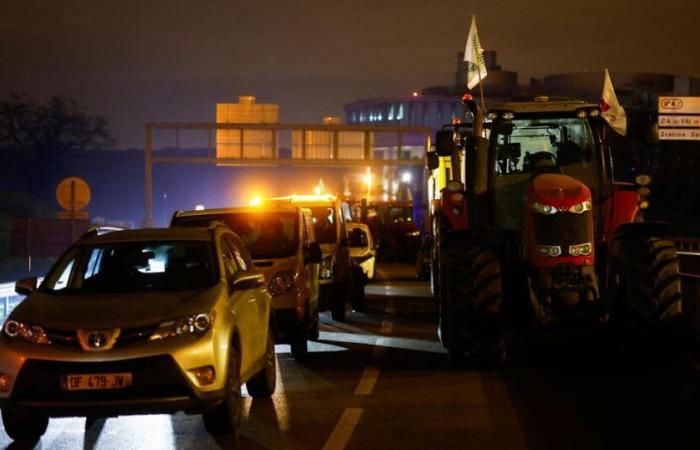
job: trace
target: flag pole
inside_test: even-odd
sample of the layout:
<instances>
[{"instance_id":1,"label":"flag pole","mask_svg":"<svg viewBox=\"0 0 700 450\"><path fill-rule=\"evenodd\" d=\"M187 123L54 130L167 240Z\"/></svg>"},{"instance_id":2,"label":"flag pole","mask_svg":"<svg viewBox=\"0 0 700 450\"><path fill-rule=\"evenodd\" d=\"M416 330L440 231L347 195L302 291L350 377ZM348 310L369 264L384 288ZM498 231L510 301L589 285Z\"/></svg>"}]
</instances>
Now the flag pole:
<instances>
[{"instance_id":1,"label":"flag pole","mask_svg":"<svg viewBox=\"0 0 700 450\"><path fill-rule=\"evenodd\" d=\"M480 66L477 66L477 71L479 78L479 84L481 101L482 109L485 118L486 111L483 87L483 82L480 71Z\"/></svg>"}]
</instances>

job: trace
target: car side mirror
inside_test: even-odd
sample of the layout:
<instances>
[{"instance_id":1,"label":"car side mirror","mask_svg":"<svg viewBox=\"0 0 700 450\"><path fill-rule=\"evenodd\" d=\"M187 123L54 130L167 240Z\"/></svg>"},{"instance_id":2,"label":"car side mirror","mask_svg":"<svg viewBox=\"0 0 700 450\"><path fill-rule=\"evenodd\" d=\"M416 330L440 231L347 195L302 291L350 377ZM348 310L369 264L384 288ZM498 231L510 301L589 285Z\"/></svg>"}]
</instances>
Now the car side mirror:
<instances>
[{"instance_id":1,"label":"car side mirror","mask_svg":"<svg viewBox=\"0 0 700 450\"><path fill-rule=\"evenodd\" d=\"M37 289L38 280L37 277L31 277L25 278L20 280L16 282L15 287L15 292L18 294L27 296L33 292Z\"/></svg>"},{"instance_id":2,"label":"car side mirror","mask_svg":"<svg viewBox=\"0 0 700 450\"><path fill-rule=\"evenodd\" d=\"M438 168L439 166L439 155L434 151L429 151L426 155L426 168L429 170L434 170Z\"/></svg>"},{"instance_id":3,"label":"car side mirror","mask_svg":"<svg viewBox=\"0 0 700 450\"><path fill-rule=\"evenodd\" d=\"M455 152L456 148L456 143L454 142L453 131L449 130L441 130L436 133L435 151L438 156L451 156Z\"/></svg>"},{"instance_id":4,"label":"car side mirror","mask_svg":"<svg viewBox=\"0 0 700 450\"><path fill-rule=\"evenodd\" d=\"M304 258L305 260L305 264L320 264L322 261L322 251L319 242L311 242L306 246Z\"/></svg>"},{"instance_id":5,"label":"car side mirror","mask_svg":"<svg viewBox=\"0 0 700 450\"><path fill-rule=\"evenodd\" d=\"M229 282L229 286L231 290L241 290L250 289L261 286L265 284L265 280L264 275L260 273L255 271L239 271L234 273Z\"/></svg>"}]
</instances>

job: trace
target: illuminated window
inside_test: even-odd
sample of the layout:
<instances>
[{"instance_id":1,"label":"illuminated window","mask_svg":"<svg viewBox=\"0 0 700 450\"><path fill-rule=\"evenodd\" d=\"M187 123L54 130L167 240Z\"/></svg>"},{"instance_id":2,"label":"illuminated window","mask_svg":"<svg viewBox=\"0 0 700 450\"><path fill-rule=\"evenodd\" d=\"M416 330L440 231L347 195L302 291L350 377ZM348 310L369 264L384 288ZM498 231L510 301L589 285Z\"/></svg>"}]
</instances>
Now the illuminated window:
<instances>
[{"instance_id":1,"label":"illuminated window","mask_svg":"<svg viewBox=\"0 0 700 450\"><path fill-rule=\"evenodd\" d=\"M390 121L394 120L394 105L391 105L389 110L388 119Z\"/></svg>"},{"instance_id":2,"label":"illuminated window","mask_svg":"<svg viewBox=\"0 0 700 450\"><path fill-rule=\"evenodd\" d=\"M404 117L404 108L403 104L400 104L399 107L398 116L397 114L396 120L402 120Z\"/></svg>"}]
</instances>

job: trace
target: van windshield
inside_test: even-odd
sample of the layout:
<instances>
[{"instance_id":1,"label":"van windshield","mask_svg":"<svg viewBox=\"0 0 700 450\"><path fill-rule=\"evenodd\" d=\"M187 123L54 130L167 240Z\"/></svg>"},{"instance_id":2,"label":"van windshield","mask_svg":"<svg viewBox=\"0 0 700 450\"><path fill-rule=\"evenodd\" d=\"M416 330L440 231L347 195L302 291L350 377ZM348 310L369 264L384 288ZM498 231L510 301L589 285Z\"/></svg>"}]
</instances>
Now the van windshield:
<instances>
[{"instance_id":1,"label":"van windshield","mask_svg":"<svg viewBox=\"0 0 700 450\"><path fill-rule=\"evenodd\" d=\"M337 239L337 233L338 221L332 206L317 206L315 207L310 207L313 218L314 228L314 233L317 241L321 244L327 244L336 243Z\"/></svg>"},{"instance_id":2,"label":"van windshield","mask_svg":"<svg viewBox=\"0 0 700 450\"><path fill-rule=\"evenodd\" d=\"M196 227L207 226L213 221L219 221L224 223L236 233L246 244L253 259L259 259L282 258L294 256L297 251L299 243L299 229L298 214L294 212L276 212L257 211L253 212L237 212L179 217L174 220L174 226Z\"/></svg>"}]
</instances>

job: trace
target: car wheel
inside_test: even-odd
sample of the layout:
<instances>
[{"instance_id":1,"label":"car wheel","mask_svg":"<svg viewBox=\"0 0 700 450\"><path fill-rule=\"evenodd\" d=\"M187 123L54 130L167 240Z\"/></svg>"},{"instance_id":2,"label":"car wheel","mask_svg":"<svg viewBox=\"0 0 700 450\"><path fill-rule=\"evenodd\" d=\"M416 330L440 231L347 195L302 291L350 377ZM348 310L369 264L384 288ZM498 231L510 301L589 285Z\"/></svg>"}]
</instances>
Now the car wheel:
<instances>
[{"instance_id":1,"label":"car wheel","mask_svg":"<svg viewBox=\"0 0 700 450\"><path fill-rule=\"evenodd\" d=\"M253 398L269 397L274 393L276 385L276 359L274 341L271 331L269 329L264 361L264 367L246 383L247 390Z\"/></svg>"},{"instance_id":2,"label":"car wheel","mask_svg":"<svg viewBox=\"0 0 700 450\"><path fill-rule=\"evenodd\" d=\"M333 285L333 294L330 301L330 310L332 319L336 321L345 321L345 305L349 295L349 287L347 283L338 283Z\"/></svg>"},{"instance_id":3,"label":"car wheel","mask_svg":"<svg viewBox=\"0 0 700 450\"><path fill-rule=\"evenodd\" d=\"M365 290L366 278L363 271L361 267L357 266L353 268L353 288L351 294L351 299L353 310L360 312L366 312L365 299Z\"/></svg>"},{"instance_id":4,"label":"car wheel","mask_svg":"<svg viewBox=\"0 0 700 450\"><path fill-rule=\"evenodd\" d=\"M306 331L303 327L303 325L301 325L292 332L290 343L292 357L295 359L303 359L308 353L307 338Z\"/></svg>"},{"instance_id":5,"label":"car wheel","mask_svg":"<svg viewBox=\"0 0 700 450\"><path fill-rule=\"evenodd\" d=\"M308 338L314 341L318 340L320 336L320 327L319 312L317 307L313 313L310 319L310 325L308 331Z\"/></svg>"},{"instance_id":6,"label":"car wheel","mask_svg":"<svg viewBox=\"0 0 700 450\"><path fill-rule=\"evenodd\" d=\"M2 408L2 420L6 433L14 440L19 442L32 443L37 442L46 431L48 426L49 419L45 416L39 415L20 415L10 409Z\"/></svg>"},{"instance_id":7,"label":"car wheel","mask_svg":"<svg viewBox=\"0 0 700 450\"><path fill-rule=\"evenodd\" d=\"M203 415L203 419L206 430L213 435L218 435L233 434L237 443L242 411L241 396L240 361L240 357L236 348L231 346L229 353L229 358L227 370L227 376L225 388L225 397L222 402L209 411L205 411Z\"/></svg>"}]
</instances>

